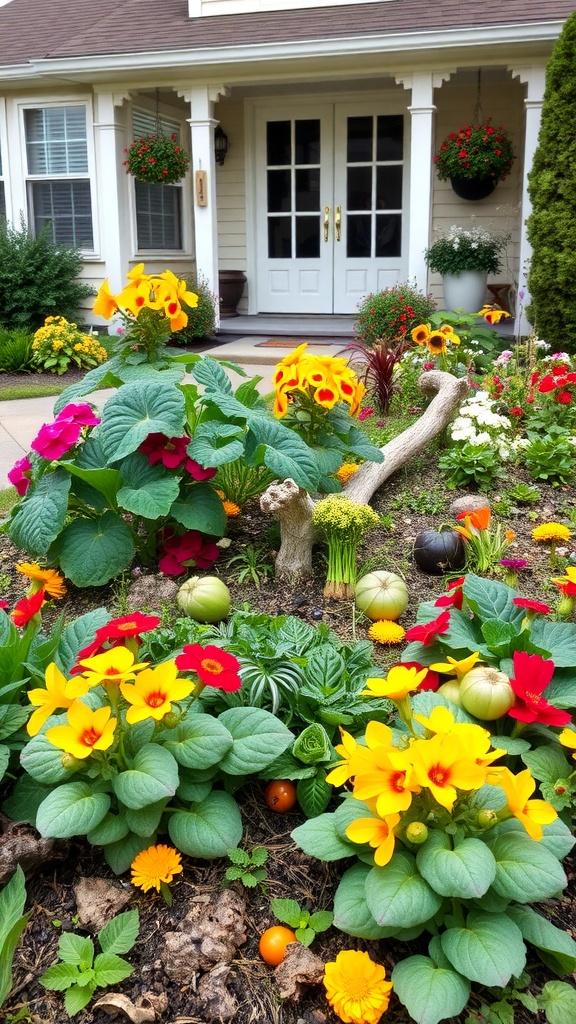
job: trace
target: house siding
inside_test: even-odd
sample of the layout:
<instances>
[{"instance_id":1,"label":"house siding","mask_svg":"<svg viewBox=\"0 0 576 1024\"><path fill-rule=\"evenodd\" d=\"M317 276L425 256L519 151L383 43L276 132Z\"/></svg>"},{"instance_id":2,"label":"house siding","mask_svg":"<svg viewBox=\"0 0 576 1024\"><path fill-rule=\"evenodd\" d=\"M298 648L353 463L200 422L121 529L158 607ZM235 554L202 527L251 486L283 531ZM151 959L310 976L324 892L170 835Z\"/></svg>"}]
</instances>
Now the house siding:
<instances>
[{"instance_id":1,"label":"house siding","mask_svg":"<svg viewBox=\"0 0 576 1024\"><path fill-rule=\"evenodd\" d=\"M218 106L216 115L229 139L229 149L224 165L217 167L218 239L219 269L224 270L247 270L246 184L246 161L243 101L222 101ZM248 285L241 306L241 310L246 308Z\"/></svg>"}]
</instances>

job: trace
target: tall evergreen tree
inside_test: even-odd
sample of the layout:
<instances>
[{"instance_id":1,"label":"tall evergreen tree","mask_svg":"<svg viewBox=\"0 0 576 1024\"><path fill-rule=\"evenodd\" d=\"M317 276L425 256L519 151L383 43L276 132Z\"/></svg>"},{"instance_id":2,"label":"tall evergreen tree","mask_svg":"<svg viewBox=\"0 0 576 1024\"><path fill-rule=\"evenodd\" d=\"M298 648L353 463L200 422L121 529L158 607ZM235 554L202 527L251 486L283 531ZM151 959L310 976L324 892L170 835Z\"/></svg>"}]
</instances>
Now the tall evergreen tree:
<instances>
[{"instance_id":1,"label":"tall evergreen tree","mask_svg":"<svg viewBox=\"0 0 576 1024\"><path fill-rule=\"evenodd\" d=\"M532 301L526 312L538 334L556 349L576 349L576 11L567 20L555 46L547 67L541 126L532 169L529 175L529 192L533 209L527 223L528 236L533 252L528 278L528 287Z\"/></svg>"}]
</instances>

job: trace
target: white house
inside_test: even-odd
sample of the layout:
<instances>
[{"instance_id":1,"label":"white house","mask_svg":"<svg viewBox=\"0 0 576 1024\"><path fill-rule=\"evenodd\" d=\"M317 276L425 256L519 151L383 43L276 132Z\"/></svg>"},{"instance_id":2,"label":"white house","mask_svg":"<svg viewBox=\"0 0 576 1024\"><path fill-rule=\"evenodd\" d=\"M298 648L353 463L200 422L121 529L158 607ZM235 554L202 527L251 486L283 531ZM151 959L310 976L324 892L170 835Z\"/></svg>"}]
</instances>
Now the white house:
<instances>
[{"instance_id":1,"label":"white house","mask_svg":"<svg viewBox=\"0 0 576 1024\"><path fill-rule=\"evenodd\" d=\"M6 0L0 3L0 212L17 225L22 212L34 231L49 223L56 239L82 248L85 278L96 287L108 276L113 292L122 288L128 268L143 260L151 272L169 267L181 277L198 270L217 292L219 270L241 269L248 278L242 303L245 313L312 314L353 313L364 294L410 278L442 299L440 279L428 276L423 253L438 228L475 223L513 233L500 281L522 287L529 250L523 226L529 209L526 182L537 139L547 61L573 0L371 0L90 0ZM517 155L512 174L487 198L475 203L461 199L433 173L433 153L444 135L470 121L479 103L482 113L511 130ZM176 133L193 158L190 173L179 185L142 185L124 172L126 145L158 124ZM214 132L219 124L229 141L224 163L215 161Z\"/></svg>"}]
</instances>

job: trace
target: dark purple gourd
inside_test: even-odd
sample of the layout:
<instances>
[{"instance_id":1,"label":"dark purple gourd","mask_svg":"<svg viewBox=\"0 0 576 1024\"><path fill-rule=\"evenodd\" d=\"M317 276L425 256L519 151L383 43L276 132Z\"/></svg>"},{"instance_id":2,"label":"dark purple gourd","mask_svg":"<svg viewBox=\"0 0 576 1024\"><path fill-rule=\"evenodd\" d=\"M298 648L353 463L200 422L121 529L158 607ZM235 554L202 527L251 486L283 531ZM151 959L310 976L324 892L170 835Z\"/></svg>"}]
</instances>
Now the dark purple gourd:
<instances>
[{"instance_id":1,"label":"dark purple gourd","mask_svg":"<svg viewBox=\"0 0 576 1024\"><path fill-rule=\"evenodd\" d=\"M466 558L465 540L456 530L448 529L443 531L426 530L419 533L416 538L413 551L414 561L421 570L432 575L441 575L449 571L463 568Z\"/></svg>"}]
</instances>

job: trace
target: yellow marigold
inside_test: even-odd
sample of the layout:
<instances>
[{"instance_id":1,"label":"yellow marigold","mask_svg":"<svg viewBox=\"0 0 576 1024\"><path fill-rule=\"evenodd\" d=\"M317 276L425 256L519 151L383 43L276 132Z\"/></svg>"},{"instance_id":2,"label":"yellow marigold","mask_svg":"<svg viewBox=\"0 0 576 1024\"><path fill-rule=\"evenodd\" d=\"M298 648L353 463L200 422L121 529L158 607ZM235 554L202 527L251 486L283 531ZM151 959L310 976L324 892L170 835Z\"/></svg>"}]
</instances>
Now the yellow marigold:
<instances>
[{"instance_id":1,"label":"yellow marigold","mask_svg":"<svg viewBox=\"0 0 576 1024\"><path fill-rule=\"evenodd\" d=\"M241 514L241 508L235 503L226 499L223 502L224 510L228 518L232 518L237 516Z\"/></svg>"},{"instance_id":2,"label":"yellow marigold","mask_svg":"<svg viewBox=\"0 0 576 1024\"><path fill-rule=\"evenodd\" d=\"M53 569L43 569L36 563L24 563L17 563L15 567L19 572L33 582L41 584L38 589L44 589L49 596L58 599L62 598L66 593L66 589L63 578L57 570Z\"/></svg>"},{"instance_id":3,"label":"yellow marigold","mask_svg":"<svg viewBox=\"0 0 576 1024\"><path fill-rule=\"evenodd\" d=\"M569 541L572 535L572 531L565 525L555 522L548 522L534 528L532 532L533 539L538 542L553 541Z\"/></svg>"},{"instance_id":4,"label":"yellow marigold","mask_svg":"<svg viewBox=\"0 0 576 1024\"><path fill-rule=\"evenodd\" d=\"M323 981L326 991L327 1000L341 1020L347 1024L377 1024L388 1007L392 983L385 980L385 970L383 966L372 961L368 953L354 950L344 950L338 954L335 961L326 963Z\"/></svg>"},{"instance_id":5,"label":"yellow marigold","mask_svg":"<svg viewBox=\"0 0 576 1024\"><path fill-rule=\"evenodd\" d=\"M368 634L371 639L379 643L391 645L401 643L405 636L405 632L404 628L394 621L384 619L376 622L369 628Z\"/></svg>"},{"instance_id":6,"label":"yellow marigold","mask_svg":"<svg viewBox=\"0 0 576 1024\"><path fill-rule=\"evenodd\" d=\"M351 463L344 463L334 475L338 478L343 485L356 473L359 468L359 465Z\"/></svg>"},{"instance_id":7,"label":"yellow marigold","mask_svg":"<svg viewBox=\"0 0 576 1024\"><path fill-rule=\"evenodd\" d=\"M159 892L162 884L168 884L172 881L175 874L182 872L181 855L175 848L160 844L141 851L135 858L131 865L132 876L131 881L133 885L139 887L145 892L152 888L156 888Z\"/></svg>"}]
</instances>

